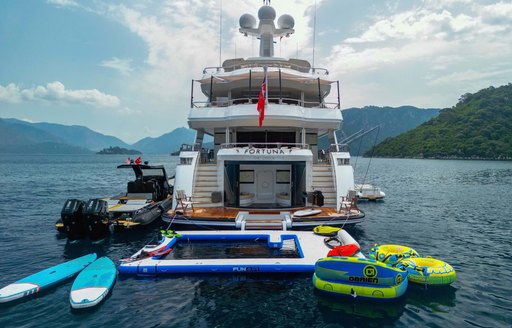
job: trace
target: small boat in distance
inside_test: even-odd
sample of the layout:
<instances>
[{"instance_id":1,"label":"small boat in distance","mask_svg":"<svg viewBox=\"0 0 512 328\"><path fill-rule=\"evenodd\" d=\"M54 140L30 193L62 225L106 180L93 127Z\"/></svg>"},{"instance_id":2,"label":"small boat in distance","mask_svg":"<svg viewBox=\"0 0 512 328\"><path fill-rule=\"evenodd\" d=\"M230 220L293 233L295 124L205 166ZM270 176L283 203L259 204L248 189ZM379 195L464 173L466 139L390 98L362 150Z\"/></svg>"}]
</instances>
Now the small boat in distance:
<instances>
[{"instance_id":1,"label":"small boat in distance","mask_svg":"<svg viewBox=\"0 0 512 328\"><path fill-rule=\"evenodd\" d=\"M379 187L371 185L372 184L355 184L354 187L358 200L369 201L380 201L384 200L385 194Z\"/></svg>"},{"instance_id":2,"label":"small boat in distance","mask_svg":"<svg viewBox=\"0 0 512 328\"><path fill-rule=\"evenodd\" d=\"M55 224L58 230L67 234L68 238L72 240L83 238L87 236L92 240L98 240L106 237L110 231L121 230L141 225L148 225L171 208L173 187L163 165L149 165L146 161L144 164L130 163L119 165L118 169L132 169L135 175L135 180L127 182L127 191L116 196L105 198L90 199L86 202L75 199L67 199L61 211L61 219Z\"/></svg>"}]
</instances>

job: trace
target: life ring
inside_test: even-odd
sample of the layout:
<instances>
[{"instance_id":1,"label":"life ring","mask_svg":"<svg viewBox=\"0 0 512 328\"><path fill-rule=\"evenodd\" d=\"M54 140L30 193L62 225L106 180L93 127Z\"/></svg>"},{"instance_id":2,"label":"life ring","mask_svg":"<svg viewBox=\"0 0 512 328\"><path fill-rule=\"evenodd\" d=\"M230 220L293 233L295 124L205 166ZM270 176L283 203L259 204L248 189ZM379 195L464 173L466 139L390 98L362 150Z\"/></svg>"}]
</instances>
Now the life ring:
<instances>
[{"instance_id":1,"label":"life ring","mask_svg":"<svg viewBox=\"0 0 512 328\"><path fill-rule=\"evenodd\" d=\"M369 253L369 258L374 259L381 262L393 265L405 259L413 257L419 257L419 254L413 249L409 247L400 245L389 244L385 245L381 245L375 244L371 249Z\"/></svg>"},{"instance_id":2,"label":"life ring","mask_svg":"<svg viewBox=\"0 0 512 328\"><path fill-rule=\"evenodd\" d=\"M456 280L456 273L452 266L444 261L429 257L417 258L412 258L406 259L400 262L400 265L409 272L409 280L414 283L432 285L446 285L450 284Z\"/></svg>"}]
</instances>

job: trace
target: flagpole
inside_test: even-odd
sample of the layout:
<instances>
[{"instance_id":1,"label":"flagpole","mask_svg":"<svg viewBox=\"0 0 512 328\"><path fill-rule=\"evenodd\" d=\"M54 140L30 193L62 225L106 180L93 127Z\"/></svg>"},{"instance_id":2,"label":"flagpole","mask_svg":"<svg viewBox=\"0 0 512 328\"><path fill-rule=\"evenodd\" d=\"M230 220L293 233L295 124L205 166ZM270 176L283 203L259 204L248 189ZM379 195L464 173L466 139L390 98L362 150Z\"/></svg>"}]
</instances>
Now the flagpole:
<instances>
[{"instance_id":1,"label":"flagpole","mask_svg":"<svg viewBox=\"0 0 512 328\"><path fill-rule=\"evenodd\" d=\"M267 78L267 66L264 66L264 80L266 84L265 89L265 107L268 107L268 92L269 82Z\"/></svg>"}]
</instances>

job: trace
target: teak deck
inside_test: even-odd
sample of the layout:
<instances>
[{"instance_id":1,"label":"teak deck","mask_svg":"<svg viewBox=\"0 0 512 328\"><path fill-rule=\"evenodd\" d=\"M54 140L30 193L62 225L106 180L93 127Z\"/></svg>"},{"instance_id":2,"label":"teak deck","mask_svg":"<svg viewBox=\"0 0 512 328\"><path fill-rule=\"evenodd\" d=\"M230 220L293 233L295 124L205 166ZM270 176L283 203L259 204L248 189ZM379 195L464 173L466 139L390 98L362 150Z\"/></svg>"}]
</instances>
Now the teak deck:
<instances>
[{"instance_id":1,"label":"teak deck","mask_svg":"<svg viewBox=\"0 0 512 328\"><path fill-rule=\"evenodd\" d=\"M241 208L208 207L210 208L194 208L193 211L190 207L184 212L178 208L176 212L182 212L185 217L192 219L224 220L231 219L235 219L239 212L248 212L251 214L279 214L282 212L290 212L290 214L298 210L309 209L304 207L294 208L272 209L263 209ZM310 217L328 217L342 215L333 208L323 208L315 207L314 210L320 210L322 212ZM168 215L174 215L174 210L169 210Z\"/></svg>"}]
</instances>

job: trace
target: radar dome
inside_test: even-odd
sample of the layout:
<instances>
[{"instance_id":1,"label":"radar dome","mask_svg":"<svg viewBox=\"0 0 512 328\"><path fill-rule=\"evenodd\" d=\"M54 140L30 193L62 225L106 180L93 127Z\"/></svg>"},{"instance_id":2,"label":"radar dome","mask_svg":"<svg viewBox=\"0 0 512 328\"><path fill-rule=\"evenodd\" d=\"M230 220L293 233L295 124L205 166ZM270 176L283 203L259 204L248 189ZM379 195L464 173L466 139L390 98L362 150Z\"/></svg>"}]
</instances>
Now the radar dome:
<instances>
[{"instance_id":1,"label":"radar dome","mask_svg":"<svg viewBox=\"0 0 512 328\"><path fill-rule=\"evenodd\" d=\"M259 9L258 14L258 18L261 20L265 19L274 20L276 17L276 13L273 7L267 6L263 6Z\"/></svg>"},{"instance_id":2,"label":"radar dome","mask_svg":"<svg viewBox=\"0 0 512 328\"><path fill-rule=\"evenodd\" d=\"M245 28L255 28L256 26L256 18L250 14L244 14L240 17L239 21L240 27Z\"/></svg>"},{"instance_id":3,"label":"radar dome","mask_svg":"<svg viewBox=\"0 0 512 328\"><path fill-rule=\"evenodd\" d=\"M278 27L282 29L292 29L294 26L294 18L291 16L287 14L283 14L285 15L280 16L277 23Z\"/></svg>"}]
</instances>

